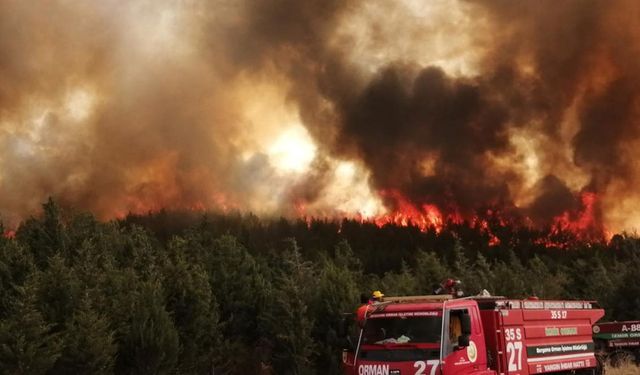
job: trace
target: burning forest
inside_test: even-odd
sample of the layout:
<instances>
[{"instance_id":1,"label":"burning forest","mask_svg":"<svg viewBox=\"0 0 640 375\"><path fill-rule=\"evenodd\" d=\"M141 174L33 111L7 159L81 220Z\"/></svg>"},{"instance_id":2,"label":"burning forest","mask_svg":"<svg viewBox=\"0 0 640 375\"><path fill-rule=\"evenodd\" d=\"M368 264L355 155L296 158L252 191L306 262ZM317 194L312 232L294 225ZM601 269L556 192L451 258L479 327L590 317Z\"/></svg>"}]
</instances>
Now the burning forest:
<instances>
[{"instance_id":1,"label":"burning forest","mask_svg":"<svg viewBox=\"0 0 640 375\"><path fill-rule=\"evenodd\" d=\"M607 319L636 320L640 318L640 239L635 232L640 225L640 47L640 2L631 0L430 0L222 0L40 1L0 0L0 373L60 374L77 373L160 374L339 374L342 360L336 332L343 312L354 310L361 294L376 290L393 295L432 294L447 279L472 295L485 292L517 298L583 300L603 307ZM444 365L444 359L445 339L428 347ZM567 332L580 330L565 321L566 332L550 326L543 334ZM570 357L595 359L592 347ZM474 358L486 361L486 350L473 346Z\"/></svg>"},{"instance_id":2,"label":"burning forest","mask_svg":"<svg viewBox=\"0 0 640 375\"><path fill-rule=\"evenodd\" d=\"M97 3L52 1L38 4L4 0L0 6L0 207L4 225L11 228L38 211L39 204L50 195L63 205L92 212L105 220L158 210L238 210L268 217L352 219L440 229L447 221L488 227L490 222L573 233L585 241L606 241L615 233L634 230L640 224L637 151L640 93L639 4L634 1L566 1L552 4L523 1L400 1L396 2L338 1L142 1L126 2L109 1Z\"/></svg>"}]
</instances>

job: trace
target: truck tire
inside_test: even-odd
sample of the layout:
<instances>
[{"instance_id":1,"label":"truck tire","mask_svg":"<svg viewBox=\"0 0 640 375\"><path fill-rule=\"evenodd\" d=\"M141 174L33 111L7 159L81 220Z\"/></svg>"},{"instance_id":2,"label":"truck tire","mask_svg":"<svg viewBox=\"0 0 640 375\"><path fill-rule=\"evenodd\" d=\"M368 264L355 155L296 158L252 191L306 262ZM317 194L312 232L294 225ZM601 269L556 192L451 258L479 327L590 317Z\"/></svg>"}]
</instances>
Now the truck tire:
<instances>
[{"instance_id":1,"label":"truck tire","mask_svg":"<svg viewBox=\"0 0 640 375\"><path fill-rule=\"evenodd\" d=\"M636 357L633 352L628 351L624 350L620 350L612 352L608 356L608 363L613 367L619 367L629 363L634 364L636 363Z\"/></svg>"},{"instance_id":2,"label":"truck tire","mask_svg":"<svg viewBox=\"0 0 640 375\"><path fill-rule=\"evenodd\" d=\"M598 353L597 352L595 356L597 361L597 365L594 370L594 374L597 375L603 375L605 372L606 359L606 355Z\"/></svg>"},{"instance_id":3,"label":"truck tire","mask_svg":"<svg viewBox=\"0 0 640 375\"><path fill-rule=\"evenodd\" d=\"M597 375L601 375L605 373L605 369L608 361L607 353L602 351L597 351L593 354L595 355L596 363L596 367L592 369L594 374Z\"/></svg>"}]
</instances>

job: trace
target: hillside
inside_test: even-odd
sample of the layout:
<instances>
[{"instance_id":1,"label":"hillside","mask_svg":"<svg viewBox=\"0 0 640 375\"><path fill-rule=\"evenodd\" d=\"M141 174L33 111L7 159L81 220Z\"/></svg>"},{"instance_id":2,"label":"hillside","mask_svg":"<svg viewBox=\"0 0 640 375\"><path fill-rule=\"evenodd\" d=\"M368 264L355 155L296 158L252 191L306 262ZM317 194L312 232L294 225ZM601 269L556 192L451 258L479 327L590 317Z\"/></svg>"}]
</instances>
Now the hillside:
<instances>
[{"instance_id":1,"label":"hillside","mask_svg":"<svg viewBox=\"0 0 640 375\"><path fill-rule=\"evenodd\" d=\"M213 368L223 373L255 373L272 370L276 373L305 373L323 368L337 374L340 349L335 346L335 329L342 312L352 311L361 294L381 289L388 294L430 293L446 276L460 278L468 295L485 288L494 294L518 297L595 299L605 307L608 319L626 319L640 316L640 282L636 276L640 260L640 241L636 236L616 235L608 242L587 243L567 240L562 247L552 247L539 239L550 234L523 228L495 227L501 240L499 245L488 245L486 231L469 224L455 224L438 231L390 224L379 227L371 223L352 221L261 219L253 215L177 213L164 212L128 217L120 221L100 222L89 214L66 213L49 200L41 217L24 221L15 232L0 238L0 362L1 372L58 373L165 373L206 373Z\"/></svg>"}]
</instances>

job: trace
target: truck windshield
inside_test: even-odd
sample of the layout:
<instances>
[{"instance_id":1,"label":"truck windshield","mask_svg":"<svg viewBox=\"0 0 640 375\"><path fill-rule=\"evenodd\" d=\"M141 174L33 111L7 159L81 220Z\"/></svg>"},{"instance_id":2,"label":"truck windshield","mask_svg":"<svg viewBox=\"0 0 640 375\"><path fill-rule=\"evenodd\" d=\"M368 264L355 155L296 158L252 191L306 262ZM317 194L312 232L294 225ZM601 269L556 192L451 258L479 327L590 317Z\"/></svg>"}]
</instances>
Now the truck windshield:
<instances>
[{"instance_id":1,"label":"truck windshield","mask_svg":"<svg viewBox=\"0 0 640 375\"><path fill-rule=\"evenodd\" d=\"M410 343L415 344L421 343L438 344L440 343L442 320L441 316L421 316L419 317L394 317L374 318L368 319L364 327L363 338L363 344L373 345L377 344L381 345L388 344L406 344Z\"/></svg>"}]
</instances>

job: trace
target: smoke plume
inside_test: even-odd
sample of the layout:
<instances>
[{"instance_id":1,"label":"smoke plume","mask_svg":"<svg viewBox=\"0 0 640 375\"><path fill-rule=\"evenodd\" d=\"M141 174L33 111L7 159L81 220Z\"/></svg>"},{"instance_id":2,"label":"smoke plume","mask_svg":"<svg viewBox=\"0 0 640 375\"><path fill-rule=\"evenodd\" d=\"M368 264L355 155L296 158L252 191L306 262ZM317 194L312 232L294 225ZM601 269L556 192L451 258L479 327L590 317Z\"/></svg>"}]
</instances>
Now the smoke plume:
<instances>
[{"instance_id":1,"label":"smoke plume","mask_svg":"<svg viewBox=\"0 0 640 375\"><path fill-rule=\"evenodd\" d=\"M640 165L636 161L640 112L640 6L636 1L416 1L372 2L360 0L167 1L66 1L28 2L9 0L0 2L0 212L4 221L15 222L32 214L47 196L106 218L161 208L234 208L266 214L374 217L398 210L408 201L413 207L436 207L446 217L470 217L488 209L516 213L535 224L551 224L559 217L581 220L588 194L595 229L624 230L638 226Z\"/></svg>"}]
</instances>

